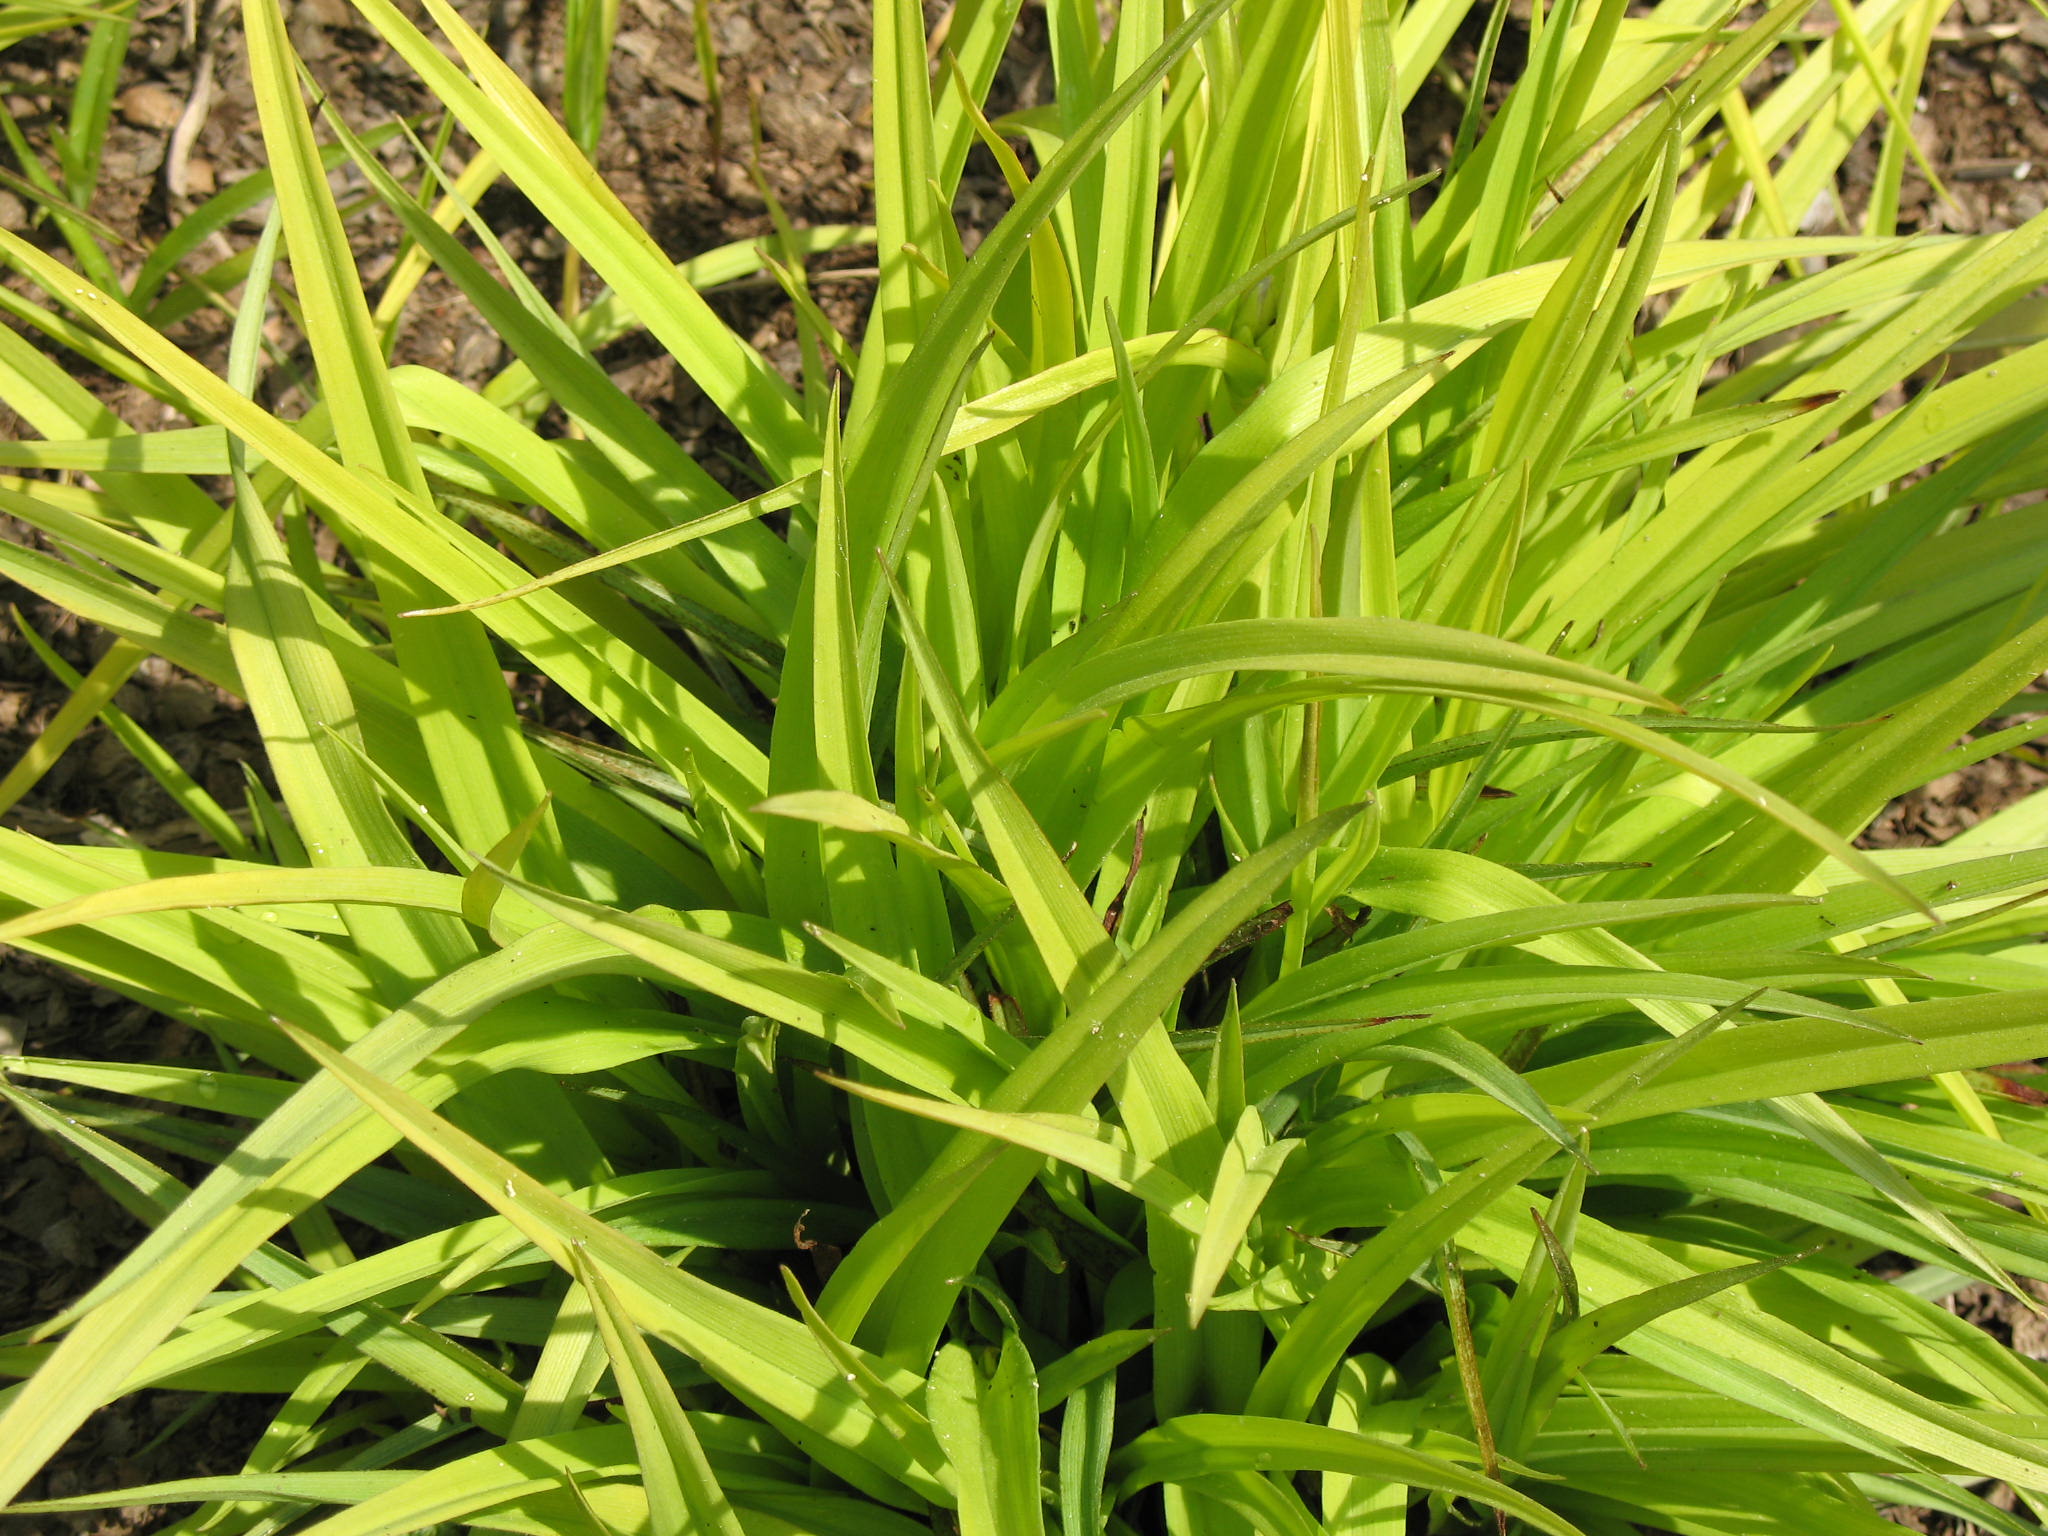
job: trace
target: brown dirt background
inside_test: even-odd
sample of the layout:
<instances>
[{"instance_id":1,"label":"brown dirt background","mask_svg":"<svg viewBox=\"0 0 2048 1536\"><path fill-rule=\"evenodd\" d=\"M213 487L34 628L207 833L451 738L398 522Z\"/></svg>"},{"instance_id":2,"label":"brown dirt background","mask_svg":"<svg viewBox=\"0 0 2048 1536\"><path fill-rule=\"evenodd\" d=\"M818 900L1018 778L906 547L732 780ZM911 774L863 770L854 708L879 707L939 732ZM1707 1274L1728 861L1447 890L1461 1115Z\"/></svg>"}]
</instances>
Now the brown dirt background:
<instances>
[{"instance_id":1,"label":"brown dirt background","mask_svg":"<svg viewBox=\"0 0 2048 1536\"><path fill-rule=\"evenodd\" d=\"M623 0L600 169L665 250L678 257L772 230L755 169L799 225L872 218L869 7L851 0L712 0L721 122L695 53L690 0ZM1951 204L1910 176L1902 200L1901 229L2008 229L2048 207L2048 22L2019 0L1963 0L1940 30L1913 122L1916 136L1954 195ZM212 102L183 172L189 201L261 166L264 160L232 7L219 0L180 1L143 0L93 214L135 242L158 239L187 205L166 188L169 133L204 72L213 80ZM141 1228L74 1166L10 1114L0 1111L0 1333L46 1318L82 1291L141 1235ZM274 1403L152 1390L113 1404L77 1435L32 1492L47 1497L236 1469ZM144 1008L20 952L0 947L0 1051L144 1061L185 1055L187 1033ZM60 842L128 838L183 852L210 846L103 726L92 727L5 822ZM260 743L239 703L152 661L117 701L226 806L241 804L244 763L263 769ZM291 38L336 107L359 129L430 105L417 83L342 0L287 0ZM27 748L67 696L20 638L14 606L78 669L90 668L107 639L0 579L0 772ZM2019 753L1949 776L1893 804L1865 836L1870 846L1934 845L2048 781L2048 772ZM409 308L397 355L478 384L500 364L500 346L448 284L430 275ZM694 452L714 463L737 443L659 349L628 339L604 357L613 376ZM78 72L79 34L63 32L0 52L0 101L45 152ZM560 97L560 0L463 0L462 9L551 102ZM718 311L793 378L798 368L794 327L776 289L755 283L711 294ZM551 292L559 283L562 243L515 191L496 189L482 210L529 275ZM138 1536L175 1520L176 1510L140 1508L65 1519L0 1516L5 1536ZM1032 106L1050 89L1041 11L1029 6L995 90L1003 107ZM853 252L812 264L815 293L834 322L857 334L872 253ZM1998 1294L1974 1287L1949 1304L2034 1358L2048 1358L2048 1328ZM1444 162L1458 114L1448 95L1426 93L1409 116L1414 168ZM962 185L961 218L970 231L988 228L1007 200L979 150ZM377 213L350 226L373 295L397 245L394 222ZM1857 210L1876 152L1869 135L1849 161L1839 206L1812 209L1806 227L1822 231ZM141 430L170 424L155 400L82 370L110 405ZM57 244L17 194L0 185L0 226ZM220 347L224 322L202 313L173 334L191 350ZM1960 1536L1976 1528L1898 1513L1903 1528ZM402 178L418 169L402 146L384 156ZM1501 64L1514 69L1520 29L1511 21ZM21 423L0 407L0 437L20 433ZM1818 33L1834 25L1823 6L1805 24ZM1 518L0 537L34 537Z\"/></svg>"}]
</instances>

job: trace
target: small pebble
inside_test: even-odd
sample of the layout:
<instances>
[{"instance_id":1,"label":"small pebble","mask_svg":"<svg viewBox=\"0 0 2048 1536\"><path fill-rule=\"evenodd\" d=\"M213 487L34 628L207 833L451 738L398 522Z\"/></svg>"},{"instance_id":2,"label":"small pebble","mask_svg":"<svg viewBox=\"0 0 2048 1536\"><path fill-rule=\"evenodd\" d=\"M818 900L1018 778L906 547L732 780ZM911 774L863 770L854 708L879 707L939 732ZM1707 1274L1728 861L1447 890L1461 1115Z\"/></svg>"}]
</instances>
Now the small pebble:
<instances>
[{"instance_id":1,"label":"small pebble","mask_svg":"<svg viewBox=\"0 0 2048 1536\"><path fill-rule=\"evenodd\" d=\"M179 94L161 83L145 82L129 88L117 100L117 110L124 121L137 128L163 131L173 128L184 111L185 102Z\"/></svg>"},{"instance_id":2,"label":"small pebble","mask_svg":"<svg viewBox=\"0 0 2048 1536\"><path fill-rule=\"evenodd\" d=\"M195 730L211 721L218 711L217 702L206 687L192 682L178 681L163 690L154 700L153 714L157 723L170 730L179 731Z\"/></svg>"},{"instance_id":3,"label":"small pebble","mask_svg":"<svg viewBox=\"0 0 2048 1536\"><path fill-rule=\"evenodd\" d=\"M714 176L714 183L720 195L737 206L755 208L764 206L762 197L745 167L730 160L720 162Z\"/></svg>"},{"instance_id":4,"label":"small pebble","mask_svg":"<svg viewBox=\"0 0 2048 1536\"><path fill-rule=\"evenodd\" d=\"M640 61L643 65L652 63L661 51L662 40L659 34L647 29L632 29L617 33L614 44L616 51L628 54Z\"/></svg>"},{"instance_id":5,"label":"small pebble","mask_svg":"<svg viewBox=\"0 0 2048 1536\"><path fill-rule=\"evenodd\" d=\"M746 17L733 11L721 10L713 12L712 28L716 51L722 56L738 59L750 54L760 43L760 33Z\"/></svg>"},{"instance_id":6,"label":"small pebble","mask_svg":"<svg viewBox=\"0 0 2048 1536\"><path fill-rule=\"evenodd\" d=\"M217 188L217 176L212 161L196 156L187 161L185 195L194 200L210 197Z\"/></svg>"},{"instance_id":7,"label":"small pebble","mask_svg":"<svg viewBox=\"0 0 2048 1536\"><path fill-rule=\"evenodd\" d=\"M467 331L456 345L449 372L458 380L471 381L494 371L502 351L501 337L488 329L478 328Z\"/></svg>"},{"instance_id":8,"label":"small pebble","mask_svg":"<svg viewBox=\"0 0 2048 1536\"><path fill-rule=\"evenodd\" d=\"M323 29L336 30L358 25L356 13L346 0L297 0L292 12L295 20L308 21Z\"/></svg>"}]
</instances>

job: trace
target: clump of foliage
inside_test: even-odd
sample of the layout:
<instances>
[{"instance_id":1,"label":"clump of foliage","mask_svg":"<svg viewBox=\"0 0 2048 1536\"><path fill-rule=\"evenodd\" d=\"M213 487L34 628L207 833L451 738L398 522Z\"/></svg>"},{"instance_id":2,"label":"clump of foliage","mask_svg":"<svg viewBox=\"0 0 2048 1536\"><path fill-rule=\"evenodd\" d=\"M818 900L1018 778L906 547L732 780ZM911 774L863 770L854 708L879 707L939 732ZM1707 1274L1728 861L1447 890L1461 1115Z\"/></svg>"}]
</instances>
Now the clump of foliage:
<instances>
[{"instance_id":1,"label":"clump of foliage","mask_svg":"<svg viewBox=\"0 0 2048 1536\"><path fill-rule=\"evenodd\" d=\"M241 696L264 731L275 787L223 808L130 724L124 736L219 841L219 858L0 835L0 941L55 958L192 1026L210 1055L168 1064L9 1059L0 1092L153 1227L129 1258L48 1326L1 1347L0 1496L13 1497L90 1413L144 1387L283 1396L243 1473L16 1508L196 1501L192 1532L1031 1533L1874 1532L1892 1502L2035 1533L1971 1486L2048 1493L2048 1375L1937 1304L1964 1283L2048 1279L2048 1120L1984 1070L2041 1052L2048 993L2036 928L2048 802L2025 800L1938 850L1859 851L1850 840L1890 798L2033 732L1979 734L2048 666L2048 351L2023 300L2048 274L2048 220L1985 238L1902 238L1895 227L1915 82L1946 0L1842 0L1832 32L1801 31L1809 2L1538 0L1513 88L1488 89L1507 6L1492 10L1450 163L1407 165L1401 119L1466 17L1462 0L1199 0L1047 0L1056 103L989 122L983 106L1021 0L960 0L935 67L916 0L875 5L876 228L801 231L672 265L590 170L609 18L577 11L570 134L446 1L355 0L362 23L421 75L472 157L411 188L338 121L318 126L275 0L242 12L271 168L204 207L137 273L0 236L0 253L43 297L7 301L48 339L175 406L190 426L132 432L17 330L0 330L0 398L35 427L0 500L50 547L0 546L0 570L120 637L1 795L12 799L149 655ZM649 333L732 424L766 490L738 501L614 385L596 357L628 329ZM430 263L463 291L517 359L482 390L386 358L412 284ZM608 291L587 308L550 303L472 212L499 177L523 191ZM805 347L799 388L720 322L699 289L764 270L787 288ZM857 350L808 297L806 255L872 241L881 275ZM346 163L413 242L371 300L330 177ZM1011 180L1015 206L967 257L948 204L977 141ZM504 668L547 679L605 727L588 741L521 715ZM203 277L179 264L230 216L275 193L264 236ZM238 313L227 366L210 372L165 333L210 302ZM1830 198L1866 129L1881 172L1850 233ZM262 404L277 367L318 403L290 416ZM187 1189L158 1156L213 1165Z\"/></svg>"}]
</instances>

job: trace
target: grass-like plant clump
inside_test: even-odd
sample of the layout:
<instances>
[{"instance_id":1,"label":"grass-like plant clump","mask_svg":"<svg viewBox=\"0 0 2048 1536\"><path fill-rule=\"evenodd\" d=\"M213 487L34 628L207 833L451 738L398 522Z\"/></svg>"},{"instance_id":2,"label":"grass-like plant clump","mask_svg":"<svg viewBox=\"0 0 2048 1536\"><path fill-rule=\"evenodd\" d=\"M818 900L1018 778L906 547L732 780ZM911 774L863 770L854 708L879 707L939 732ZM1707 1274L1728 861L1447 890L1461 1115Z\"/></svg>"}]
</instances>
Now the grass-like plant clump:
<instances>
[{"instance_id":1,"label":"grass-like plant clump","mask_svg":"<svg viewBox=\"0 0 2048 1536\"><path fill-rule=\"evenodd\" d=\"M1446 62L1464 0L1132 0L1046 0L1056 100L991 122L983 109L1021 0L958 0L938 50L915 0L874 5L875 228L802 230L673 265L591 170L612 15L572 5L565 129L446 0L353 2L447 113L410 131L442 179L408 187L306 87L276 0L244 0L242 22L270 167L194 211L138 269L86 214L119 48L96 39L44 208L70 259L8 234L0 399L33 426L0 498L48 547L0 544L0 572L119 637L0 795L10 803L152 655L248 701L275 777L225 808L121 721L220 857L0 837L0 942L54 958L193 1027L205 1055L170 1064L7 1058L0 1095L152 1225L132 1254L62 1315L1 1347L0 1497L12 1499L96 1409L153 1385L283 1397L242 1473L14 1508L186 1502L186 1531L1042 1535L1519 1531L1831 1536L1886 1530L1878 1505L1939 1508L2007 1536L2040 1530L1972 1489L2048 1494L2048 1372L1939 1305L1961 1285L2048 1278L2048 1118L1982 1070L2043 1053L2048 800L2024 800L1937 850L1860 851L1851 840L1891 797L2031 736L2032 723L1980 735L2048 666L2048 349L2027 296L2048 277L2048 218L1996 236L1907 238L1895 226L1918 72L1947 0L1838 0L1824 35L1784 2L1538 0L1513 88L1488 88L1504 3L1465 75ZM646 332L728 419L762 490L736 502L595 361L629 330ZM408 292L436 266L516 359L480 391L387 356ZM583 306L537 291L474 210L500 178L528 197L606 292ZM719 320L699 288L763 271L788 290L806 359L795 386ZM806 256L870 243L881 273L857 347L808 296ZM1404 109L1445 74L1468 102L1448 165L1405 163ZM1015 204L966 256L951 200L977 143L1009 179ZM403 223L408 250L366 295L343 215L366 192ZM142 387L190 425L134 432L67 372L67 354ZM605 728L588 741L522 716L505 669L546 678ZM219 370L166 337L203 306L236 314ZM263 236L204 273L192 257L273 194ZM1871 132L1879 179L1841 211L1843 159ZM188 1189L162 1157L213 1162Z\"/></svg>"}]
</instances>

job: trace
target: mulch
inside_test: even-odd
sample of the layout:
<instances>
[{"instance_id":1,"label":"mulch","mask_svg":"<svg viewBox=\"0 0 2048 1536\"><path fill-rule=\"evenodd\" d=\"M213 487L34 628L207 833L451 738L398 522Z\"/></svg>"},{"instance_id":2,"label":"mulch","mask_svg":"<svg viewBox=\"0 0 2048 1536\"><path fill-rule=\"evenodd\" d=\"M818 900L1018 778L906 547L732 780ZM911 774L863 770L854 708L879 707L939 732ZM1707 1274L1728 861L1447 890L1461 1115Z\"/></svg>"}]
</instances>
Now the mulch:
<instances>
[{"instance_id":1,"label":"mulch","mask_svg":"<svg viewBox=\"0 0 2048 1536\"><path fill-rule=\"evenodd\" d=\"M676 257L772 232L762 181L797 223L862 222L872 218L869 7L858 0L717 0L709 7L716 77L700 70L690 0L623 0L600 167L628 207ZM182 0L145 0L124 73L95 216L140 247L162 235L191 202L265 164L232 5L204 0L190 39ZM2020 0L1963 0L1938 36L1912 126L1951 196L1909 176L1900 227L1976 231L2011 228L2048 204L2048 23ZM0 1333L49 1317L133 1245L141 1228L74 1166L12 1116L0 1112ZM41 1497L235 1469L275 1404L145 1391L96 1415L32 1490ZM0 948L0 1052L147 1061L185 1055L188 1035L137 1004L23 953ZM201 835L104 727L91 728L6 822L61 842L131 837L155 847L197 852ZM226 805L241 804L245 770L264 771L260 742L241 704L152 661L116 701ZM431 106L418 84L343 0L292 0L289 33L334 107L359 129ZM14 607L79 670L90 668L107 641L31 595L0 580L0 770L29 746L67 696L20 637ZM1871 830L1870 845L1934 844L2048 782L2048 772L2008 755L1904 797ZM694 453L715 465L746 453L685 376L650 342L628 338L603 359L616 379ZM396 355L478 384L502 364L498 339L475 324L465 300L435 274L410 306ZM0 100L35 144L48 145L78 71L79 34L59 32L0 52ZM559 0L464 0L462 10L548 98L560 90ZM798 369L795 327L776 289L755 284L710 295L720 314L792 377ZM481 210L531 278L550 291L560 282L562 244L518 193L500 187ZM7 1536L136 1536L175 1520L177 1510L141 1508L71 1518L0 1516ZM1041 12L1029 8L995 92L1003 107L1033 106L1050 91ZM1993 1293L1964 1292L1953 1304L2039 1358L2048 1348L2035 1319ZM1418 167L1443 160L1457 123L1456 104L1437 92L1410 113L1411 155ZM988 228L1007 202L991 166L975 160L962 186L969 231ZM380 277L396 246L396 224L376 211L350 226L367 277ZM817 298L836 323L855 333L869 291L861 274L816 283ZM137 428L165 426L162 406L117 381L79 372ZM182 157L171 157L172 130L205 76L212 82L203 125ZM202 356L224 345L223 320L205 312L185 322L176 339ZM0 186L0 225L50 243L20 197ZM1876 164L1869 135L1849 162L1851 184ZM384 152L394 173L418 173L402 144ZM873 260L859 251L819 264L854 269ZM23 430L0 408L0 437ZM33 537L0 519L0 537ZM1513 21L1502 62L1518 51ZM1833 24L1822 7L1806 25Z\"/></svg>"}]
</instances>

